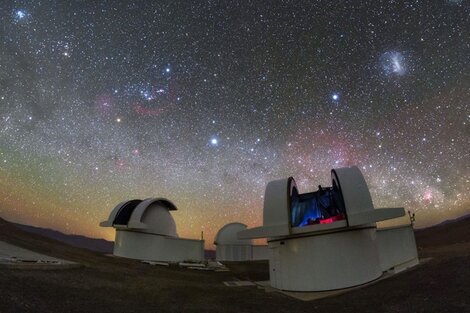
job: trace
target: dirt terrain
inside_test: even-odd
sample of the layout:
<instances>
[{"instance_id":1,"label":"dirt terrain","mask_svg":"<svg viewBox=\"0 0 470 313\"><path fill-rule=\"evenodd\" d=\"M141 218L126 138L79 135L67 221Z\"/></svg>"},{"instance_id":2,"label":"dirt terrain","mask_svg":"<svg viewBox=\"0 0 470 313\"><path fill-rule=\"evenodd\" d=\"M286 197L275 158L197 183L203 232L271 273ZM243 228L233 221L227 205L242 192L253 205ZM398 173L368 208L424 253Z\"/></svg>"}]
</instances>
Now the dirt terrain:
<instances>
[{"instance_id":1,"label":"dirt terrain","mask_svg":"<svg viewBox=\"0 0 470 313\"><path fill-rule=\"evenodd\" d=\"M420 258L433 258L416 268L380 282L339 296L308 302L297 300L276 292L267 292L256 287L227 287L222 282L240 279L262 280L268 278L268 262L254 262L250 264L231 263L232 272L202 272L179 268L151 266L135 261L105 256L95 252L70 246L35 234L25 232L0 218L0 240L40 253L80 263L83 267L72 269L44 270L11 269L0 267L0 313L19 312L173 312L344 312L470 312L470 237L468 233L470 226L470 218L416 232Z\"/></svg>"}]
</instances>

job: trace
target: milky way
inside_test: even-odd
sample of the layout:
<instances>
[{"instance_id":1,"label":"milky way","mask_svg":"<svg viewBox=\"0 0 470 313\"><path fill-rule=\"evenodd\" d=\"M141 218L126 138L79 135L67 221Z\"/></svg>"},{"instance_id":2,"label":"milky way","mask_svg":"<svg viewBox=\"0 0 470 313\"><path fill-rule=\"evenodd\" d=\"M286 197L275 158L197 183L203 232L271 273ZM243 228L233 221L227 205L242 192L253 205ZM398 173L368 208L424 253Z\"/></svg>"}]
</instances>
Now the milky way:
<instances>
[{"instance_id":1,"label":"milky way","mask_svg":"<svg viewBox=\"0 0 470 313\"><path fill-rule=\"evenodd\" d=\"M203 229L209 245L216 231L225 223L239 221L253 226L261 223L264 187L268 181L294 175L302 192L316 189L318 184L329 185L330 168L352 165L358 165L366 177L376 206L402 206L416 213L418 227L470 212L470 77L470 10L465 1L388 2L370 1L315 2L311 1L198 1L194 3L170 1L125 1L121 4L111 1L46 1L14 1L0 8L1 30L0 71L0 214L4 218L90 236L112 238L112 231L97 227L116 204L125 199L161 196L172 199L179 208L174 214L180 235L196 238Z\"/></svg>"}]
</instances>

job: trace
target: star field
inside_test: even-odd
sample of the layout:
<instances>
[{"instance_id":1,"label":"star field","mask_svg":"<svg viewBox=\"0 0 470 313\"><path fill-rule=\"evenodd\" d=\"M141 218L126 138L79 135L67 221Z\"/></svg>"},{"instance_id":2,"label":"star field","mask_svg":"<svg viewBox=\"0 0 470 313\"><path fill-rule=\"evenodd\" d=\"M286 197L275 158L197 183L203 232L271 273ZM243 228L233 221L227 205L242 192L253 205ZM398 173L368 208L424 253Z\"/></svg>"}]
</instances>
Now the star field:
<instances>
[{"instance_id":1,"label":"star field","mask_svg":"<svg viewBox=\"0 0 470 313\"><path fill-rule=\"evenodd\" d=\"M112 231L97 227L115 205L125 199L163 196L173 200L179 209L174 214L180 236L198 238L202 229L209 248L217 231L224 223L239 221L252 226L261 224L264 187L271 180L293 175L303 193L329 183L330 168L358 165L366 177L376 206L402 206L416 213L418 227L470 212L470 6L464 1L425 1L343 1L336 3L325 1L200 1L196 2L104 1L13 1L1 7L0 92L0 215L8 219L95 237L113 238Z\"/></svg>"}]
</instances>

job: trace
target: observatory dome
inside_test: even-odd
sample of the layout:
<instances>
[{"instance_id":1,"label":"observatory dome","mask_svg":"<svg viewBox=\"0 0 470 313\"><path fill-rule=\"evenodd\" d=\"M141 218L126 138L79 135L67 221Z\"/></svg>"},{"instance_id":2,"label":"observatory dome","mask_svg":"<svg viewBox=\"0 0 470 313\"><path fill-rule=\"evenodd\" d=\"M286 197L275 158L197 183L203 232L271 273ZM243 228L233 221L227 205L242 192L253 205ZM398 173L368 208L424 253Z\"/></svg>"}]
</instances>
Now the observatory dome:
<instances>
[{"instance_id":1,"label":"observatory dome","mask_svg":"<svg viewBox=\"0 0 470 313\"><path fill-rule=\"evenodd\" d=\"M137 199L124 201L117 205L110 214L107 220L100 223L101 227L115 227L116 233L113 250L113 254L117 256L140 260L169 262L198 261L204 260L204 240L199 240L183 238L179 238L176 228L176 224L170 211L174 211L178 209L172 202L164 198L148 198L144 200Z\"/></svg>"},{"instance_id":2,"label":"observatory dome","mask_svg":"<svg viewBox=\"0 0 470 313\"><path fill-rule=\"evenodd\" d=\"M134 229L143 232L166 236L173 237L178 237L176 230L176 224L170 212L171 211L177 210L176 206L170 201L164 198L149 198L144 200L135 199L137 200L124 201L116 206L111 213L107 221L102 222L100 225L104 227L114 227L117 229L133 230Z\"/></svg>"},{"instance_id":3,"label":"observatory dome","mask_svg":"<svg viewBox=\"0 0 470 313\"><path fill-rule=\"evenodd\" d=\"M237 234L238 232L246 229L248 227L244 224L235 222L236 223L231 223L227 224L220 229L217 234L214 243L217 245L251 245L253 240L249 239L238 239Z\"/></svg>"},{"instance_id":4,"label":"observatory dome","mask_svg":"<svg viewBox=\"0 0 470 313\"><path fill-rule=\"evenodd\" d=\"M146 207L142 215L141 220L147 227L147 231L157 234L162 235L173 237L178 237L176 228L176 224L173 217L170 212L170 208L172 207L176 208L171 202L158 199L149 199L143 201L136 209L141 205L145 205ZM147 205L146 201L149 201Z\"/></svg>"},{"instance_id":5,"label":"observatory dome","mask_svg":"<svg viewBox=\"0 0 470 313\"><path fill-rule=\"evenodd\" d=\"M379 278L385 272L392 270L397 272L419 264L413 229L409 224L391 228L378 230L375 223L405 215L404 207L374 208L367 184L359 168L354 166L331 170L332 187L319 186L317 191L304 193L300 193L292 177L269 182L266 187L263 211L263 226L238 232L238 238L244 239L267 238L269 253L270 279L271 287L292 291L321 291L341 289L361 285Z\"/></svg>"}]
</instances>

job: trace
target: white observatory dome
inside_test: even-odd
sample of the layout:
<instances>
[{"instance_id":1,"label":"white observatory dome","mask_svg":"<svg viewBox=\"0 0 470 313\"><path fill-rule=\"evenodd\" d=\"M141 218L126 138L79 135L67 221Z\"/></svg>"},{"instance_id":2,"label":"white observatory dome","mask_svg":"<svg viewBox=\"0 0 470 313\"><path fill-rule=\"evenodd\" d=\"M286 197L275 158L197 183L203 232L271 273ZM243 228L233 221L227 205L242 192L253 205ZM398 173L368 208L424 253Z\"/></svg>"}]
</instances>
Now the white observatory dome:
<instances>
[{"instance_id":1,"label":"white observatory dome","mask_svg":"<svg viewBox=\"0 0 470 313\"><path fill-rule=\"evenodd\" d=\"M112 227L116 229L116 234L113 251L113 255L134 259L150 261L175 262L181 262L189 260L198 262L204 260L204 240L188 239L178 237L175 222L170 211L174 211L178 209L172 202L164 198L149 198L144 200L137 199L124 201L117 205L110 214L108 219L99 224L103 227Z\"/></svg>"},{"instance_id":2,"label":"white observatory dome","mask_svg":"<svg viewBox=\"0 0 470 313\"><path fill-rule=\"evenodd\" d=\"M142 222L147 225L147 231L153 233L173 237L178 237L176 228L176 224L169 210L168 204L163 201L156 199L149 199L150 204L145 204L146 200L141 203L147 205L147 206L142 216Z\"/></svg>"},{"instance_id":3,"label":"white observatory dome","mask_svg":"<svg viewBox=\"0 0 470 313\"><path fill-rule=\"evenodd\" d=\"M292 177L269 182L266 187L263 211L263 226L240 231L237 237L244 239L267 238L269 251L270 281L271 287L283 290L296 291L319 291L334 290L362 285L379 278L386 272L392 270L397 272L419 264L413 230L410 225L378 230L375 223L406 215L403 207L397 207L376 209L373 205L368 186L359 168L354 167L331 169L332 187L319 187L317 191L300 194Z\"/></svg>"},{"instance_id":4,"label":"white observatory dome","mask_svg":"<svg viewBox=\"0 0 470 313\"><path fill-rule=\"evenodd\" d=\"M252 239L238 239L237 234L238 232L246 229L248 227L244 224L235 222L236 223L231 223L227 224L220 229L216 235L214 243L217 245L252 245Z\"/></svg>"},{"instance_id":5,"label":"white observatory dome","mask_svg":"<svg viewBox=\"0 0 470 313\"><path fill-rule=\"evenodd\" d=\"M114 227L117 229L136 230L147 233L172 237L178 237L176 229L176 224L170 212L171 211L177 210L176 206L170 201L164 198L149 198L144 200L137 200L124 201L116 206L111 213L107 221L102 222L100 225L104 227Z\"/></svg>"}]
</instances>

